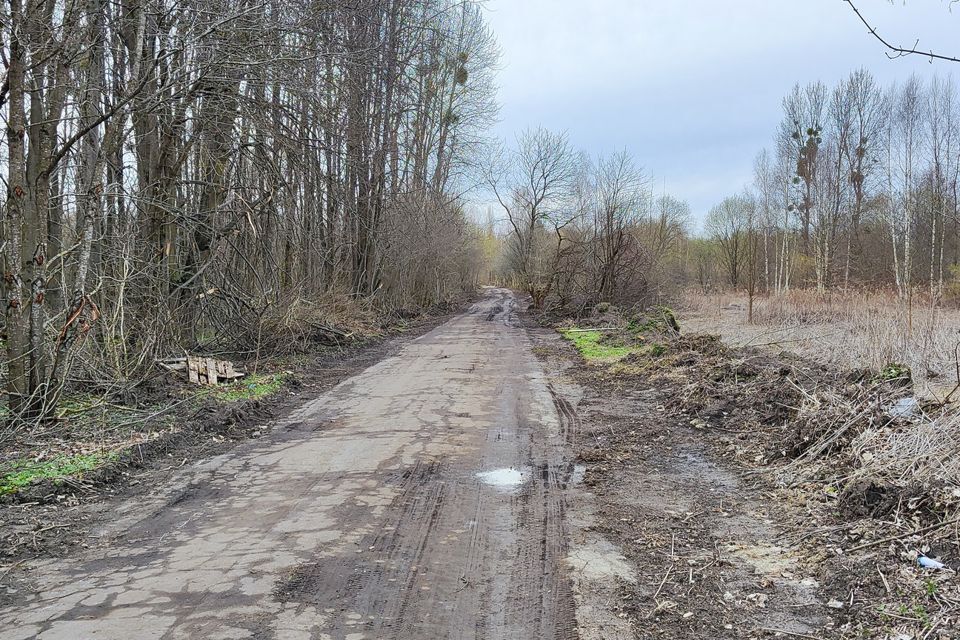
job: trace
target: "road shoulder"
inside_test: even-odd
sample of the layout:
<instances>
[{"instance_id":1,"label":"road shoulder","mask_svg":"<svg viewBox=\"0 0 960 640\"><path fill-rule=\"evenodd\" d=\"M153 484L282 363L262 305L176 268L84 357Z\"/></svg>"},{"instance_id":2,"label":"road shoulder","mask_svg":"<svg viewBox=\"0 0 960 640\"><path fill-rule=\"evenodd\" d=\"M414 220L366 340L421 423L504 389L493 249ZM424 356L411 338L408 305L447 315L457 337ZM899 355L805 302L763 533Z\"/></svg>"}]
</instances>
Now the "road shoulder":
<instances>
[{"instance_id":1,"label":"road shoulder","mask_svg":"<svg viewBox=\"0 0 960 640\"><path fill-rule=\"evenodd\" d=\"M580 423L576 457L582 490L572 495L567 515L572 535L568 560L574 587L581 638L693 638L822 637L819 631L830 624L815 580L782 541L788 516L765 493L762 484L746 476L736 464L718 457L715 437L669 418L662 391L640 377L611 375L606 367L587 366L574 348L555 331L538 327L529 316L527 322L536 355L540 358L556 391L570 399Z\"/></svg>"}]
</instances>

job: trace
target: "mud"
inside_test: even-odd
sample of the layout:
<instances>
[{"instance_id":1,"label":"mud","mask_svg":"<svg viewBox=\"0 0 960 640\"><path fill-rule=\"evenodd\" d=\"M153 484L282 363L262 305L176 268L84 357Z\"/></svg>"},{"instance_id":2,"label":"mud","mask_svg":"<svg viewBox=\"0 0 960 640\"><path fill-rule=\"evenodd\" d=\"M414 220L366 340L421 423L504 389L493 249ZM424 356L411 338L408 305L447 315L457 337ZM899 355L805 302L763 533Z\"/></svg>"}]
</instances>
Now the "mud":
<instances>
[{"instance_id":1,"label":"mud","mask_svg":"<svg viewBox=\"0 0 960 640\"><path fill-rule=\"evenodd\" d=\"M572 571L582 638L655 638L700 639L788 637L831 638L834 625L818 582L783 539L782 514L758 486L740 475L740 466L717 457L716 436L678 422L668 407L674 401L670 388L660 388L643 376L611 375L605 366L584 365L571 346L553 331L530 328L536 349L561 397L572 398L571 388L582 394L576 404L581 427L576 451L584 469L585 491L576 493L571 504L571 550L568 561Z\"/></svg>"},{"instance_id":2,"label":"mud","mask_svg":"<svg viewBox=\"0 0 960 640\"><path fill-rule=\"evenodd\" d=\"M609 375L606 369L589 366L553 331L532 326L513 292L491 288L470 309L327 390L300 397L259 437L212 457L144 478L154 490L111 502L81 551L60 559L35 559L17 568L18 583L0 604L0 638L257 638L358 640L378 638L595 640L834 637L835 624L823 590L784 535L782 508L723 454L722 432L691 428L688 415L668 410L677 387L660 388L638 375Z\"/></svg>"},{"instance_id":3,"label":"mud","mask_svg":"<svg viewBox=\"0 0 960 640\"><path fill-rule=\"evenodd\" d=\"M0 584L0 607L13 595L4 588L18 582L20 565L30 559L64 557L85 546L92 530L111 519L118 501L142 495L154 487L163 486L174 480L188 463L230 452L241 443L264 436L274 426L288 431L295 425L283 418L301 405L381 360L397 354L406 342L426 333L453 317L454 312L417 318L400 333L395 325L387 326L385 335L344 349L324 349L297 366L281 391L267 398L232 402L207 401L195 408L187 404L178 407L169 414L177 424L177 429L163 429L152 438L121 452L116 460L95 471L84 474L82 480L65 483L49 480L36 483L0 500L0 540L7 572ZM157 384L152 392L156 398L164 394ZM146 424L143 428L148 432L154 425Z\"/></svg>"},{"instance_id":4,"label":"mud","mask_svg":"<svg viewBox=\"0 0 960 640\"><path fill-rule=\"evenodd\" d=\"M88 549L67 559L31 561L11 602L0 609L0 638L487 638L576 638L578 621L568 559L570 552L567 511L575 468L573 444L581 426L574 410L552 392L524 331L516 326L517 298L505 290L492 290L468 312L404 346L402 350L303 405L279 421L268 434L217 457L185 466L150 494L117 504L108 522L84 542ZM522 483L507 489L483 482L477 475L501 469L529 470Z\"/></svg>"}]
</instances>

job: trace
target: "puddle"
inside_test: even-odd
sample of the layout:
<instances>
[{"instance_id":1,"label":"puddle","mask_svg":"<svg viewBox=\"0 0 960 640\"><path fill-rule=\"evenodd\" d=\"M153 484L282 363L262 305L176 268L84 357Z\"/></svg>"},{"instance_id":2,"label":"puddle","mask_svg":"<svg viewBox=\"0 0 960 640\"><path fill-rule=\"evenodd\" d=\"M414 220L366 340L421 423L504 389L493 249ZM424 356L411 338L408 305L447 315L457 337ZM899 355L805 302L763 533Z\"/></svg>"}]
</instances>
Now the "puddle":
<instances>
[{"instance_id":1,"label":"puddle","mask_svg":"<svg viewBox=\"0 0 960 640\"><path fill-rule=\"evenodd\" d=\"M476 476L481 482L492 486L504 488L510 488L518 486L525 482L530 476L530 469L525 467L520 469L512 468L504 468L483 472L477 473Z\"/></svg>"}]
</instances>

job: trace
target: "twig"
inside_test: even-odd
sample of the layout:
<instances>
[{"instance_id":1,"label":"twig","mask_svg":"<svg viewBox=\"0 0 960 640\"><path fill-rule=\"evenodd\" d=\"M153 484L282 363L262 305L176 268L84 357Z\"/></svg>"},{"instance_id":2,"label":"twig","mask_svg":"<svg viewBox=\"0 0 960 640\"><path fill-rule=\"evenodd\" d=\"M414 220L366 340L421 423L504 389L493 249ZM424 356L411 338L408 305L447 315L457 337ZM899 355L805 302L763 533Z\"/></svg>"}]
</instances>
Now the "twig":
<instances>
[{"instance_id":1,"label":"twig","mask_svg":"<svg viewBox=\"0 0 960 640\"><path fill-rule=\"evenodd\" d=\"M659 585L657 590L652 598L656 602L657 598L661 592L665 584L673 569L673 563L668 568L663 577ZM648 613L647 617L648 619L654 615L659 608L658 604L652 611Z\"/></svg>"},{"instance_id":2,"label":"twig","mask_svg":"<svg viewBox=\"0 0 960 640\"><path fill-rule=\"evenodd\" d=\"M879 34L875 28L870 25L851 0L844 0L851 8L860 20L867 28L870 34L872 35L886 47L893 52L893 54L887 53L888 58L894 59L914 54L930 58L931 63L933 59L936 59L951 62L960 62L960 58L935 53L932 51L927 52L921 51L916 48L919 43L918 39L912 48L906 48L892 45Z\"/></svg>"},{"instance_id":3,"label":"twig","mask_svg":"<svg viewBox=\"0 0 960 640\"><path fill-rule=\"evenodd\" d=\"M960 523L960 517L949 520L905 533L880 539L872 542L862 544L851 548L844 552L848 553L861 550L912 536L930 532L956 523Z\"/></svg>"},{"instance_id":4,"label":"twig","mask_svg":"<svg viewBox=\"0 0 960 640\"><path fill-rule=\"evenodd\" d=\"M891 590L887 580L886 578L880 569L878 565L876 568L878 573L880 576L886 590L888 594L891 594Z\"/></svg>"},{"instance_id":5,"label":"twig","mask_svg":"<svg viewBox=\"0 0 960 640\"><path fill-rule=\"evenodd\" d=\"M938 620L933 624L932 624L926 633L922 636L921 640L926 640L933 632L936 628L940 626L942 620Z\"/></svg>"},{"instance_id":6,"label":"twig","mask_svg":"<svg viewBox=\"0 0 960 640\"><path fill-rule=\"evenodd\" d=\"M822 640L821 637L809 635L804 633L794 632L782 629L768 628L763 627L758 630L768 633L782 634L794 637L812 640Z\"/></svg>"},{"instance_id":7,"label":"twig","mask_svg":"<svg viewBox=\"0 0 960 640\"><path fill-rule=\"evenodd\" d=\"M941 406L945 405L949 403L954 393L958 390L960 390L960 342L958 342L955 348L955 360L957 384L946 396L942 402Z\"/></svg>"},{"instance_id":8,"label":"twig","mask_svg":"<svg viewBox=\"0 0 960 640\"><path fill-rule=\"evenodd\" d=\"M27 561L25 560L21 560L6 568L2 574L0 574L0 585L2 585L3 581L10 572L17 567Z\"/></svg>"}]
</instances>

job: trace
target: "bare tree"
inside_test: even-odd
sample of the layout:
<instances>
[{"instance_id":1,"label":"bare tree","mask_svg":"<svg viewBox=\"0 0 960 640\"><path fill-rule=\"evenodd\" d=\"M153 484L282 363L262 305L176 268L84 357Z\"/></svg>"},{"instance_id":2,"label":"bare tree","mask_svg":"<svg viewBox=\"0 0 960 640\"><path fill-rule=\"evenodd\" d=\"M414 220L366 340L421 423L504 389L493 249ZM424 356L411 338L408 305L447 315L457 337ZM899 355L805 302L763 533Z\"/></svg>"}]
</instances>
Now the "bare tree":
<instances>
[{"instance_id":1,"label":"bare tree","mask_svg":"<svg viewBox=\"0 0 960 640\"><path fill-rule=\"evenodd\" d=\"M727 284L733 288L739 287L744 277L743 270L748 250L748 241L747 234L749 222L755 218L753 201L747 195L738 195L725 198L721 203L713 207L706 218L705 228L717 247L719 260L724 268Z\"/></svg>"},{"instance_id":2,"label":"bare tree","mask_svg":"<svg viewBox=\"0 0 960 640\"><path fill-rule=\"evenodd\" d=\"M535 307L540 308L553 287L558 257L563 240L563 232L581 213L575 206L575 187L582 170L582 158L571 146L565 133L554 133L542 128L525 131L518 136L516 150L510 152L502 164L492 164L486 180L504 212L511 230L512 266L519 278L521 287L531 295Z\"/></svg>"},{"instance_id":3,"label":"bare tree","mask_svg":"<svg viewBox=\"0 0 960 640\"><path fill-rule=\"evenodd\" d=\"M125 387L136 384L158 355L184 350L259 351L263 340L279 340L282 333L264 329L344 294L389 307L440 302L476 284L478 234L462 208L472 161L496 112L492 82L498 51L478 3L458 0L362 0L356 3L228 0L141 0L25 3L12 0L2 30L7 71L0 109L7 126L3 163L8 188L2 223L6 349L5 382L10 419L30 421L52 415L59 397L73 378ZM430 243L436 237L459 252L454 256Z\"/></svg>"},{"instance_id":4,"label":"bare tree","mask_svg":"<svg viewBox=\"0 0 960 640\"><path fill-rule=\"evenodd\" d=\"M630 232L647 211L649 198L645 177L626 152L621 152L599 160L595 179L596 201L594 213L595 255L598 276L597 291L601 300L613 300L617 289L623 284L632 238ZM664 225L669 211L664 210ZM661 238L665 243L669 239Z\"/></svg>"}]
</instances>

